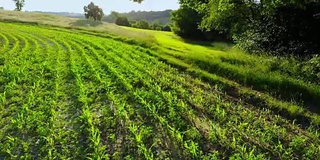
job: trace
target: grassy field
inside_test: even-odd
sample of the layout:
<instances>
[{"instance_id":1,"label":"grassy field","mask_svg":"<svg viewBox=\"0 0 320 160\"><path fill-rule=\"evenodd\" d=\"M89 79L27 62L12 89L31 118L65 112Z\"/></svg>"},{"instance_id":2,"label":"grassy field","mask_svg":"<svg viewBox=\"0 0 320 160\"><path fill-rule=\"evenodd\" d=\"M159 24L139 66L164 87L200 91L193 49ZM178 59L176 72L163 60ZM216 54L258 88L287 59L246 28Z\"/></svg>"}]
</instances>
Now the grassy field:
<instances>
[{"instance_id":1,"label":"grassy field","mask_svg":"<svg viewBox=\"0 0 320 160\"><path fill-rule=\"evenodd\" d=\"M23 22L29 24L37 25L54 26L62 27L72 29L81 29L98 32L102 32L131 39L141 40L142 41L146 41L154 43L155 42L154 37L147 34L143 34L136 32L129 31L111 23L103 22L92 21L83 19L71 18L53 15L39 13L14 11L0 10L0 21L15 22Z\"/></svg>"},{"instance_id":2,"label":"grassy field","mask_svg":"<svg viewBox=\"0 0 320 160\"><path fill-rule=\"evenodd\" d=\"M0 159L167 159L315 159L320 156L320 145L319 130L320 118L318 110L320 91L318 82L303 75L299 77L285 69L297 62L293 60L247 54L236 49L230 44L219 43L207 44L182 40L169 32L149 31L126 28L117 28L115 32L108 30L104 24L94 27L78 27L68 26L69 22L58 24L51 24L50 18L45 26L43 20L35 20L37 24L31 23L17 23L21 19L7 17L10 12L5 12L4 22L0 22ZM24 21L30 22L30 15L19 14L26 17ZM296 75L305 68L296 69ZM125 29L123 33L117 33Z\"/></svg>"}]
</instances>

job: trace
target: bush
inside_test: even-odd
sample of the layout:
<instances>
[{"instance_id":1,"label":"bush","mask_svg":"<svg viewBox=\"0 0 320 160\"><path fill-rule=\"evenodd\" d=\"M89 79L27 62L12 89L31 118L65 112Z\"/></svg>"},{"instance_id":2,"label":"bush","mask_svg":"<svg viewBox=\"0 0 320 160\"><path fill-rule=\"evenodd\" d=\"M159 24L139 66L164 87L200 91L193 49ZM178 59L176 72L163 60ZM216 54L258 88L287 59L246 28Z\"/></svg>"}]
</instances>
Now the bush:
<instances>
[{"instance_id":1,"label":"bush","mask_svg":"<svg viewBox=\"0 0 320 160\"><path fill-rule=\"evenodd\" d=\"M145 20L142 20L137 23L138 28L145 29L150 29L149 22Z\"/></svg>"},{"instance_id":2,"label":"bush","mask_svg":"<svg viewBox=\"0 0 320 160\"><path fill-rule=\"evenodd\" d=\"M171 31L171 27L168 25L166 25L162 27L162 31Z\"/></svg>"},{"instance_id":3,"label":"bush","mask_svg":"<svg viewBox=\"0 0 320 160\"><path fill-rule=\"evenodd\" d=\"M122 26L130 26L130 23L127 17L125 16L120 16L116 18L115 23L116 24Z\"/></svg>"},{"instance_id":4,"label":"bush","mask_svg":"<svg viewBox=\"0 0 320 160\"><path fill-rule=\"evenodd\" d=\"M204 40L216 40L223 41L227 40L227 36L226 34L222 34L216 30L212 29L211 31L204 31L200 29L199 30L199 25L204 15L200 13L193 9L185 7L181 7L181 8L175 11L171 12L172 16L171 19L173 22L172 31L183 38L189 39Z\"/></svg>"}]
</instances>

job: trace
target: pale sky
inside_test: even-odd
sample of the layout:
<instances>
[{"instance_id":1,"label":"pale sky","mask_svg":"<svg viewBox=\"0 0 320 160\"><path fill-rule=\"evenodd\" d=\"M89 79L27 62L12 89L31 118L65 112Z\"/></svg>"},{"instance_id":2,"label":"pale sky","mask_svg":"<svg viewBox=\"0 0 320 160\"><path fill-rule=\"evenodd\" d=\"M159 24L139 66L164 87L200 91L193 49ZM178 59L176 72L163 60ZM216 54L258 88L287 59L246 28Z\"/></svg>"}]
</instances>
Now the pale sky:
<instances>
[{"instance_id":1,"label":"pale sky","mask_svg":"<svg viewBox=\"0 0 320 160\"><path fill-rule=\"evenodd\" d=\"M144 10L148 11L152 10L157 11L168 9L176 9L179 7L178 0L146 0L140 4L138 3L134 3L129 0L25 0L26 5L22 10L33 11L41 11L64 12L68 12L83 13L83 6L87 5L92 1L103 9L105 13L110 13L110 11L125 12L129 12L133 10L139 10L143 11ZM4 7L7 10L13 10L15 7L13 0L0 0L0 7Z\"/></svg>"}]
</instances>

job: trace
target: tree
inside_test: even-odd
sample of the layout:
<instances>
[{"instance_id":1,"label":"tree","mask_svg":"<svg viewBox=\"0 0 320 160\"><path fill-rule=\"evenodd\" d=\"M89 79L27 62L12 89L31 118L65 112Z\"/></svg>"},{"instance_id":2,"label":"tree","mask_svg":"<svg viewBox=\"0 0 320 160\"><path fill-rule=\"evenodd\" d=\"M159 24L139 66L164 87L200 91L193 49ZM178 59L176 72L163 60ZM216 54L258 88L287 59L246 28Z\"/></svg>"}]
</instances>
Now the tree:
<instances>
[{"instance_id":1,"label":"tree","mask_svg":"<svg viewBox=\"0 0 320 160\"><path fill-rule=\"evenodd\" d=\"M137 25L138 25L138 28L145 29L150 29L149 23L145 20L140 20Z\"/></svg>"},{"instance_id":2,"label":"tree","mask_svg":"<svg viewBox=\"0 0 320 160\"><path fill-rule=\"evenodd\" d=\"M164 25L162 28L162 31L171 31L171 29L170 25L166 24L168 25Z\"/></svg>"},{"instance_id":3,"label":"tree","mask_svg":"<svg viewBox=\"0 0 320 160\"><path fill-rule=\"evenodd\" d=\"M92 2L87 6L84 6L84 11L85 15L84 13L86 19L92 19L96 21L101 21L104 15L103 10L97 6Z\"/></svg>"},{"instance_id":4,"label":"tree","mask_svg":"<svg viewBox=\"0 0 320 160\"><path fill-rule=\"evenodd\" d=\"M162 28L161 27L158 21L154 21L150 26L150 29L155 30L158 28Z\"/></svg>"},{"instance_id":5,"label":"tree","mask_svg":"<svg viewBox=\"0 0 320 160\"><path fill-rule=\"evenodd\" d=\"M16 8L14 9L17 11L21 11L22 10L22 6L23 8L25 4L25 0L13 0L15 3Z\"/></svg>"},{"instance_id":6,"label":"tree","mask_svg":"<svg viewBox=\"0 0 320 160\"><path fill-rule=\"evenodd\" d=\"M115 24L122 26L130 26L130 23L127 17L125 16L118 16L115 21Z\"/></svg>"},{"instance_id":7,"label":"tree","mask_svg":"<svg viewBox=\"0 0 320 160\"><path fill-rule=\"evenodd\" d=\"M186 7L180 7L178 10L171 12L171 19L173 23L173 25L172 29L174 33L182 37L187 38L199 38L202 34L201 30L198 29L198 25L201 21L202 16L200 15L194 10L190 8Z\"/></svg>"},{"instance_id":8,"label":"tree","mask_svg":"<svg viewBox=\"0 0 320 160\"><path fill-rule=\"evenodd\" d=\"M113 22L117 21L116 20L120 15L121 14L115 11L111 11L110 16Z\"/></svg>"}]
</instances>

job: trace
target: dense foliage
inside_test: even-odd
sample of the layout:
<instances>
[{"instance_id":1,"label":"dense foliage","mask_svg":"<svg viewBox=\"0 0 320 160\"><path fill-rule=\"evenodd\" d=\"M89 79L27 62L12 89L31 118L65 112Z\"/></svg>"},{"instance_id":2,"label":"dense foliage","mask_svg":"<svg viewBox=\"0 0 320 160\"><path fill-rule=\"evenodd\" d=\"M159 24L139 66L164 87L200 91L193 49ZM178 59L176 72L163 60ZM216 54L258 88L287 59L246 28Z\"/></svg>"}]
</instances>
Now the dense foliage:
<instances>
[{"instance_id":1,"label":"dense foliage","mask_svg":"<svg viewBox=\"0 0 320 160\"><path fill-rule=\"evenodd\" d=\"M214 29L205 31L200 29L199 26L201 22L201 20L204 15L198 12L194 9L190 7L186 6L181 6L179 10L174 11L171 13L172 15L171 19L173 23L172 29L174 33L184 38L190 39L205 40L227 40L227 38L226 34L222 34L218 32L218 31Z\"/></svg>"},{"instance_id":2,"label":"dense foliage","mask_svg":"<svg viewBox=\"0 0 320 160\"><path fill-rule=\"evenodd\" d=\"M102 8L101 8L93 3L92 1L91 3L86 6L84 6L84 14L86 19L92 19L96 21L101 21L104 15Z\"/></svg>"},{"instance_id":3,"label":"dense foliage","mask_svg":"<svg viewBox=\"0 0 320 160\"><path fill-rule=\"evenodd\" d=\"M320 3L307 3L303 8L292 4L284 5L275 8L271 13L267 14L262 14L260 19L254 21L250 24L248 28L237 40L239 46L249 51L263 51L277 55L281 55L292 54L301 57L309 57L310 55L319 54L320 52L320 19L318 19L314 16L320 11Z\"/></svg>"},{"instance_id":4,"label":"dense foliage","mask_svg":"<svg viewBox=\"0 0 320 160\"><path fill-rule=\"evenodd\" d=\"M115 13L119 15L125 16L129 18L128 19L137 21L144 20L149 21L147 22L152 23L156 21L161 25L166 25L164 24L170 23L170 12L173 10L166 10L162 11L133 11L125 13L118 13L114 11L113 11L108 15L106 15L103 19L103 21L107 22L114 23L114 21Z\"/></svg>"},{"instance_id":5,"label":"dense foliage","mask_svg":"<svg viewBox=\"0 0 320 160\"><path fill-rule=\"evenodd\" d=\"M125 16L118 16L117 18L116 16L115 24L122 26L130 26L130 23L127 17Z\"/></svg>"},{"instance_id":6,"label":"dense foliage","mask_svg":"<svg viewBox=\"0 0 320 160\"><path fill-rule=\"evenodd\" d=\"M17 11L21 11L22 10L22 6L23 8L25 4L25 0L13 0L13 2L14 2L16 7L15 10Z\"/></svg>"},{"instance_id":7,"label":"dense foliage","mask_svg":"<svg viewBox=\"0 0 320 160\"><path fill-rule=\"evenodd\" d=\"M320 34L319 30L320 22L319 14L320 8L320 3L316 1L270 1L224 0L180 0L181 6L179 10L185 10L186 7L189 8L190 14L196 15L195 10L198 14L197 21L201 21L194 25L194 29L197 26L204 30L218 30L229 35L227 37L232 37L235 42L237 42L240 47L250 52L265 52L279 55L280 54L292 54L304 57L310 55L320 53ZM177 23L184 21L183 23L190 22L190 17L181 17L181 19L172 19ZM178 31L189 29L191 26L180 25L182 26L176 25Z\"/></svg>"}]
</instances>

